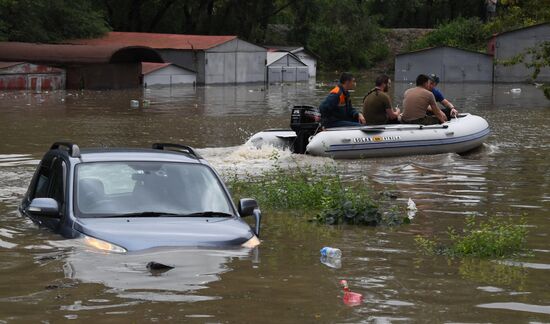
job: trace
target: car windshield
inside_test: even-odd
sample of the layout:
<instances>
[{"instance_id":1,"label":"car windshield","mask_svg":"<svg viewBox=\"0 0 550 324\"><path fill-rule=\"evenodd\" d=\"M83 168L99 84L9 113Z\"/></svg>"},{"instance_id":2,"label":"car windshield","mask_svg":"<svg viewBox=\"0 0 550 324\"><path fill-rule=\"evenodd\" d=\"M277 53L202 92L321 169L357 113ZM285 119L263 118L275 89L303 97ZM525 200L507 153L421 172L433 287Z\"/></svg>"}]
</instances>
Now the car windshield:
<instances>
[{"instance_id":1,"label":"car windshield","mask_svg":"<svg viewBox=\"0 0 550 324\"><path fill-rule=\"evenodd\" d=\"M95 162L78 164L76 171L75 184L76 188L75 197L75 214L79 217L157 216L218 216L228 216L234 214L229 198L214 172L207 166L199 164L163 162Z\"/></svg>"}]
</instances>

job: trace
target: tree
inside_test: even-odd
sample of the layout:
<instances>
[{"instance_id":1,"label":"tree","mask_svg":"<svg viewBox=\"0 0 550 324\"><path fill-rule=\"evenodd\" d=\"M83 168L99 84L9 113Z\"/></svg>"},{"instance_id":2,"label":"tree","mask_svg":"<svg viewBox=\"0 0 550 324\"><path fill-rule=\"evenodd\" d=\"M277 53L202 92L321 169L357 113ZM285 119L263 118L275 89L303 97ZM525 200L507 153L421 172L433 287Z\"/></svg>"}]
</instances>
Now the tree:
<instances>
[{"instance_id":1,"label":"tree","mask_svg":"<svg viewBox=\"0 0 550 324\"><path fill-rule=\"evenodd\" d=\"M100 12L93 10L89 0L0 0L0 38L5 40L14 41L37 42L54 42L66 39L96 37L106 32L108 28Z\"/></svg>"},{"instance_id":2,"label":"tree","mask_svg":"<svg viewBox=\"0 0 550 324\"><path fill-rule=\"evenodd\" d=\"M511 58L497 63L505 66L509 66L519 64L524 64L528 69L532 69L532 77L533 81L536 81L542 69L550 67L550 41L546 41L538 44L533 47L527 49L523 52ZM550 85L544 85L543 90L546 97L550 99Z\"/></svg>"}]
</instances>

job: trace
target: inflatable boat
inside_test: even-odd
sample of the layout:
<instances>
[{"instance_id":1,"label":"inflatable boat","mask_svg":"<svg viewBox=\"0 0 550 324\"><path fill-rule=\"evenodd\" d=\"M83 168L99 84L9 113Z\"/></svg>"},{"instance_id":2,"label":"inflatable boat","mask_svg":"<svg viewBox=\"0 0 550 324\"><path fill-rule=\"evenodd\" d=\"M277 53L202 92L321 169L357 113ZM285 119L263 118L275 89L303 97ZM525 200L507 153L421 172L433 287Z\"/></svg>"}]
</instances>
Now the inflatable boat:
<instances>
[{"instance_id":1,"label":"inflatable boat","mask_svg":"<svg viewBox=\"0 0 550 324\"><path fill-rule=\"evenodd\" d=\"M348 127L330 128L322 131L319 123L317 114L314 107L306 106L297 106L292 109L291 129L269 129L253 135L246 143L258 147L266 144L281 148L291 149L295 153L303 153L318 156L326 156L338 159L352 159L378 157L428 154L451 153L463 153L481 146L490 133L489 125L486 120L481 117L470 114L462 114L443 124L435 125L401 124L393 124L374 126Z\"/></svg>"}]
</instances>

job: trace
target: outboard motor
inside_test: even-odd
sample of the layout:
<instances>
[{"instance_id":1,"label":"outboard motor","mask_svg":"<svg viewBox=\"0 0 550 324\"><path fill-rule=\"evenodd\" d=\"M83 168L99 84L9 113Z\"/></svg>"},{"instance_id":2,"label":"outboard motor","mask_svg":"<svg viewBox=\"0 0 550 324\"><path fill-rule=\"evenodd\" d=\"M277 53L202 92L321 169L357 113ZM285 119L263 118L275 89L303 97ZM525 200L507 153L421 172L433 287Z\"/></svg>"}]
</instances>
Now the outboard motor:
<instances>
[{"instance_id":1,"label":"outboard motor","mask_svg":"<svg viewBox=\"0 0 550 324\"><path fill-rule=\"evenodd\" d=\"M299 106L294 106L292 110L290 126L297 136L292 146L293 153L303 154L306 152L306 148L309 142L309 138L314 135L320 127L320 114L315 106L303 105Z\"/></svg>"}]
</instances>

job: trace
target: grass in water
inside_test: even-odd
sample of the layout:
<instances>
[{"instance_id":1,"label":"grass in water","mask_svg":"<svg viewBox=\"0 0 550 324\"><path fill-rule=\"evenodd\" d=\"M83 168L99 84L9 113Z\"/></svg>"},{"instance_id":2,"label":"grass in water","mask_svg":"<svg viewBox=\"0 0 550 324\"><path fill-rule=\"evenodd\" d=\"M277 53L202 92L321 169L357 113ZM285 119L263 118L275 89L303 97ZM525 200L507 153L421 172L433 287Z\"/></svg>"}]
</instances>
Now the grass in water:
<instances>
[{"instance_id":1,"label":"grass in water","mask_svg":"<svg viewBox=\"0 0 550 324\"><path fill-rule=\"evenodd\" d=\"M263 209L295 211L309 216L319 223L332 225L345 224L370 225L374 226L379 225L393 226L409 222L403 211L392 205L391 201L385 196L375 197L365 183L344 183L335 169L329 167L322 170L315 170L311 167L298 167L286 170L277 165L275 168L259 176L230 176L227 183L235 196L246 197L254 197Z\"/></svg>"},{"instance_id":2,"label":"grass in water","mask_svg":"<svg viewBox=\"0 0 550 324\"><path fill-rule=\"evenodd\" d=\"M475 217L471 216L466 219L464 229L460 232L453 228L449 228L447 232L450 240L450 245L446 246L433 239L417 236L415 240L418 247L424 252L428 254L440 254L455 257L471 256L475 257L488 258L492 257L501 258L508 257L524 251L528 232L523 218L517 224L510 218L506 219L498 217L489 217L487 220L478 222Z\"/></svg>"}]
</instances>

